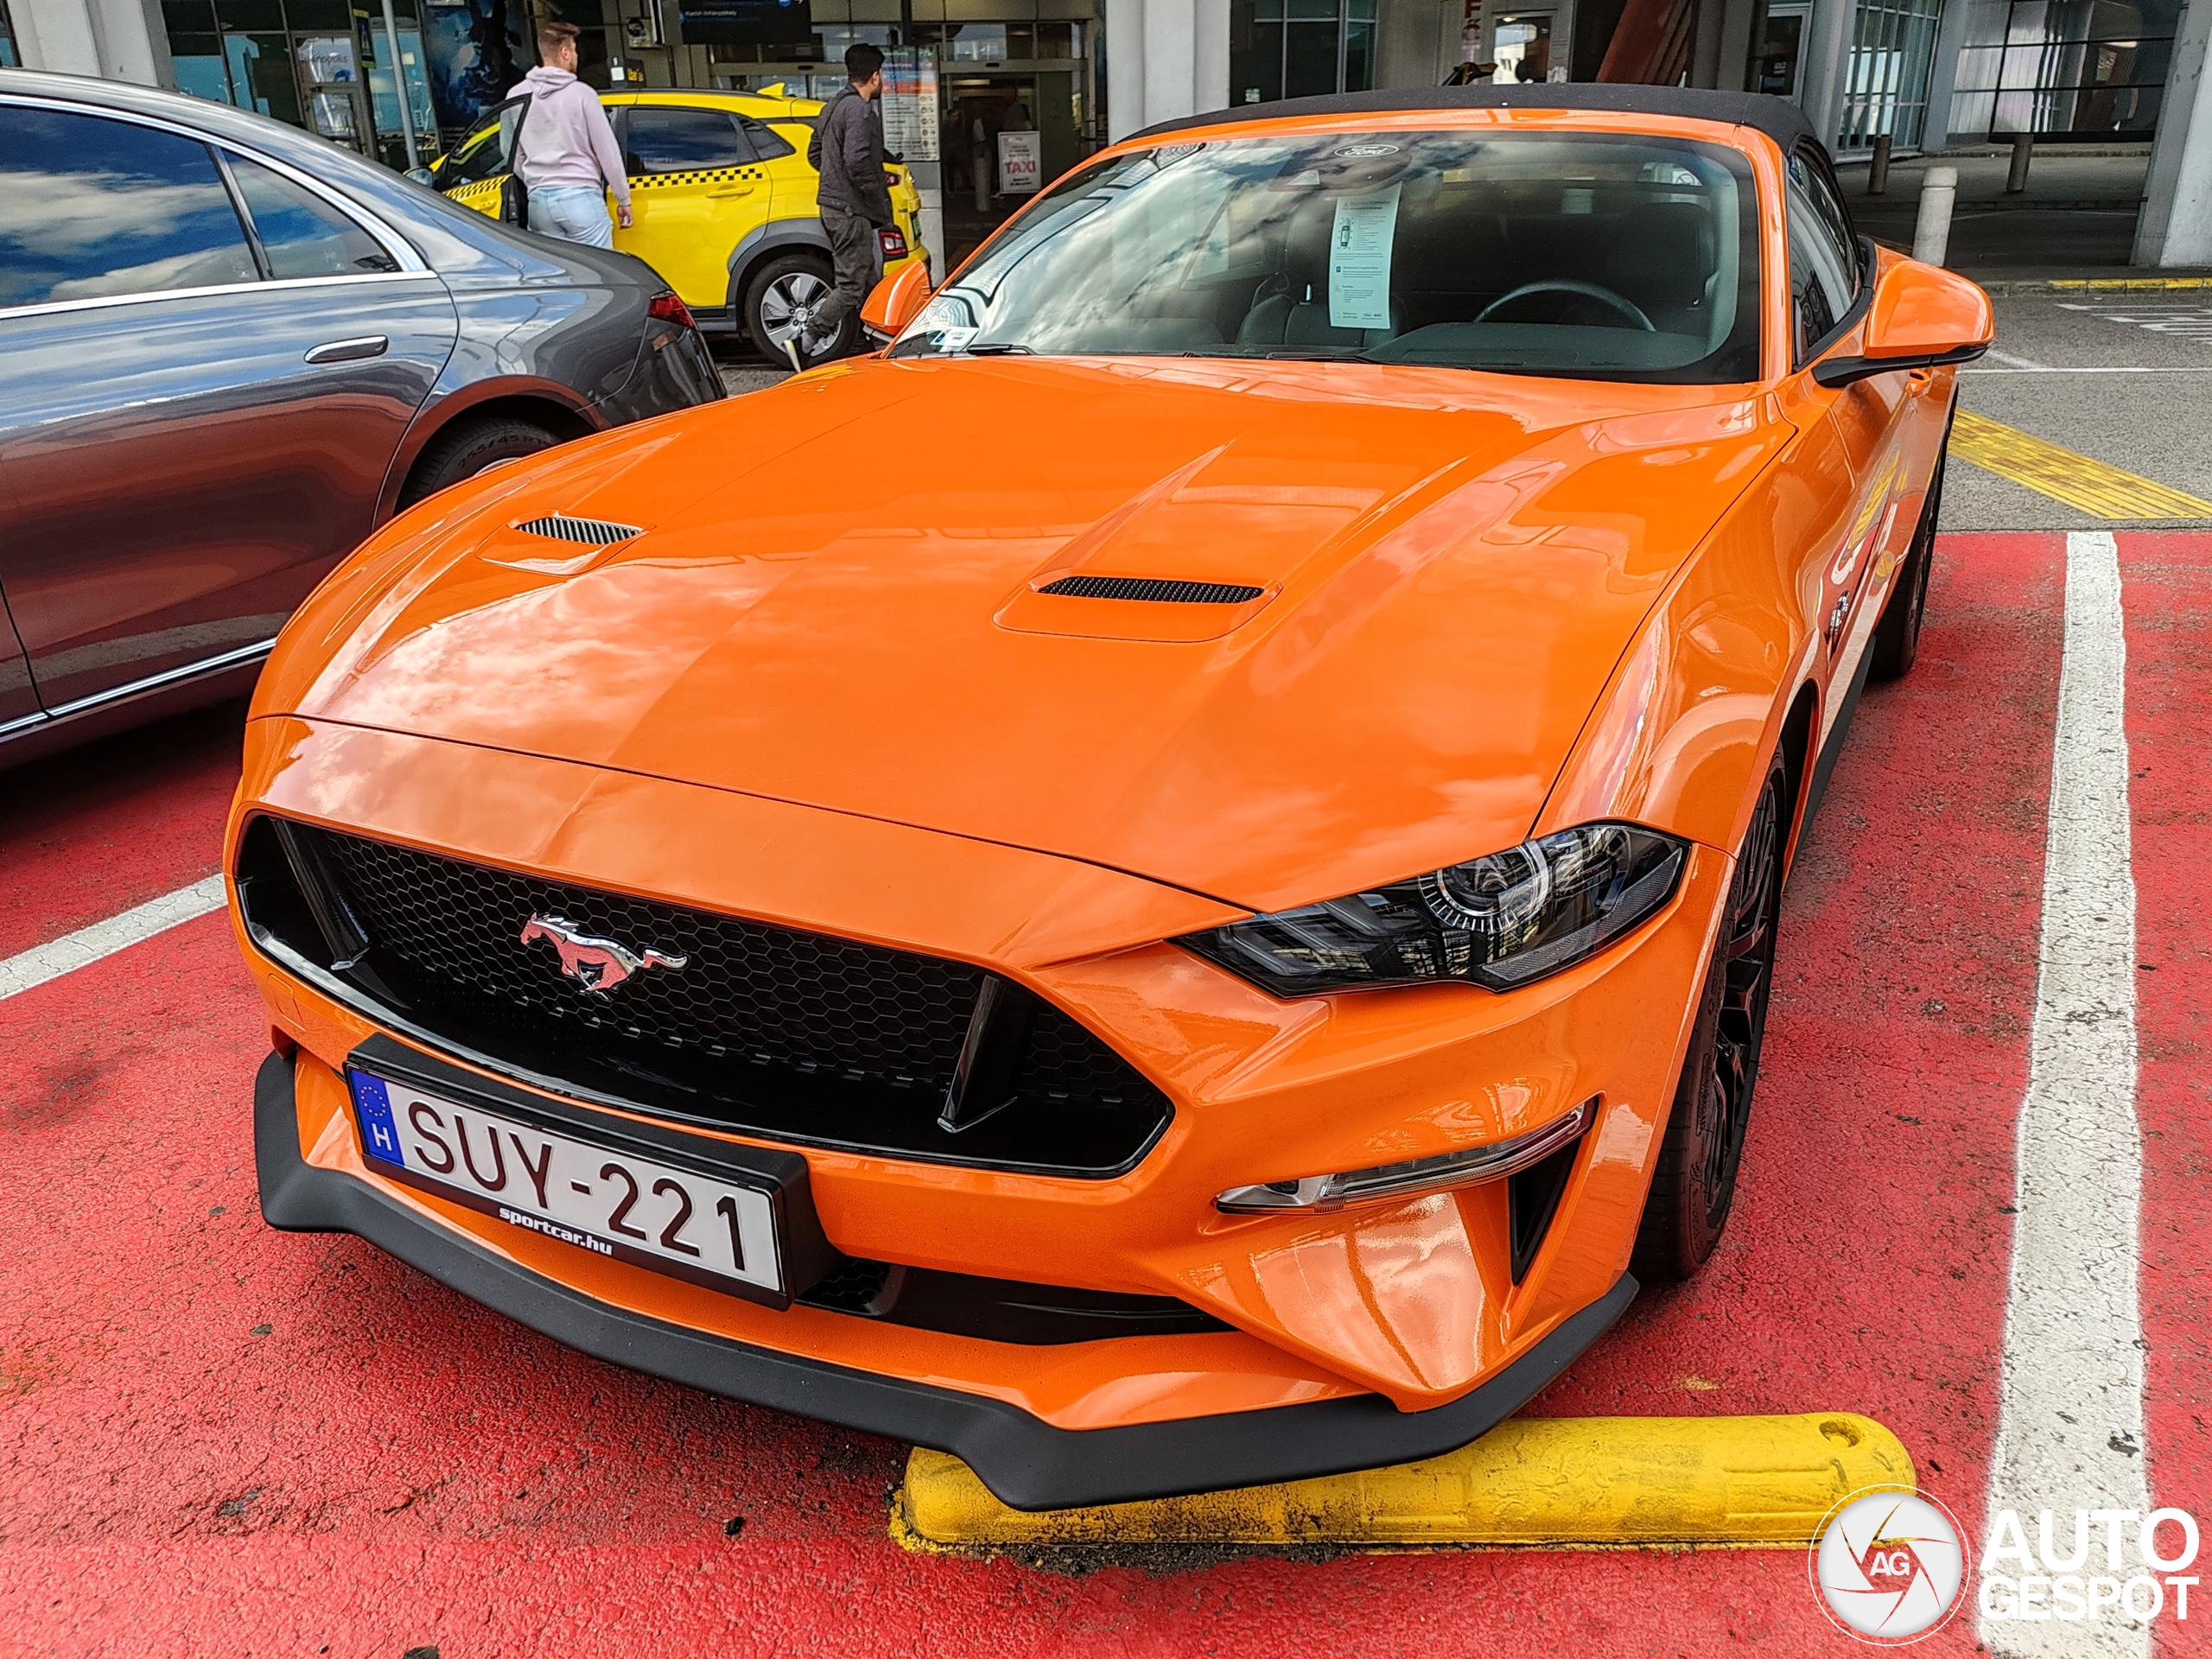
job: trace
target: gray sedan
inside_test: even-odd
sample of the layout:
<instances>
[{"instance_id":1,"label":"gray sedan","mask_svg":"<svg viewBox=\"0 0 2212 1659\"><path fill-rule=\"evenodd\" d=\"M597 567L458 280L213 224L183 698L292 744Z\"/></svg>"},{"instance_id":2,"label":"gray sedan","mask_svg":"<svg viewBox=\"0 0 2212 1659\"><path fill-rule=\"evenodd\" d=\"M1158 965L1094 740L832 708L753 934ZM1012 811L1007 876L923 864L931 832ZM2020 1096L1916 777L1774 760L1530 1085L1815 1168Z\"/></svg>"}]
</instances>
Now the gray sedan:
<instances>
[{"instance_id":1,"label":"gray sedan","mask_svg":"<svg viewBox=\"0 0 2212 1659\"><path fill-rule=\"evenodd\" d=\"M0 764L246 688L283 619L334 564L392 513L498 461L723 395L713 363L682 302L643 261L518 232L304 132L226 106L111 82L0 71Z\"/></svg>"}]
</instances>

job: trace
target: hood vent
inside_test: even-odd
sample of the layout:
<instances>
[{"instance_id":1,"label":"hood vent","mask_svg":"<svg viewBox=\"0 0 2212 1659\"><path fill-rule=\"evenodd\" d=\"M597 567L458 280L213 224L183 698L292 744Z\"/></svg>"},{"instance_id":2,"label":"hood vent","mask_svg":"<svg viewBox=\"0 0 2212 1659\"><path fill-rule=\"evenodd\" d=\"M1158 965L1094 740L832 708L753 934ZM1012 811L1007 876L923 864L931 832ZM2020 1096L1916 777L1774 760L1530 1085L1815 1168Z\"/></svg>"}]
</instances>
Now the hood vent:
<instances>
[{"instance_id":1,"label":"hood vent","mask_svg":"<svg viewBox=\"0 0 2212 1659\"><path fill-rule=\"evenodd\" d=\"M513 527L521 532L588 547L603 548L627 540L643 533L640 527L571 517L556 513L524 522Z\"/></svg>"},{"instance_id":2,"label":"hood vent","mask_svg":"<svg viewBox=\"0 0 2212 1659\"><path fill-rule=\"evenodd\" d=\"M1266 590L1260 586L1168 579L1085 575L1066 575L1036 590L1049 595L1183 604L1237 605L1258 597Z\"/></svg>"}]
</instances>

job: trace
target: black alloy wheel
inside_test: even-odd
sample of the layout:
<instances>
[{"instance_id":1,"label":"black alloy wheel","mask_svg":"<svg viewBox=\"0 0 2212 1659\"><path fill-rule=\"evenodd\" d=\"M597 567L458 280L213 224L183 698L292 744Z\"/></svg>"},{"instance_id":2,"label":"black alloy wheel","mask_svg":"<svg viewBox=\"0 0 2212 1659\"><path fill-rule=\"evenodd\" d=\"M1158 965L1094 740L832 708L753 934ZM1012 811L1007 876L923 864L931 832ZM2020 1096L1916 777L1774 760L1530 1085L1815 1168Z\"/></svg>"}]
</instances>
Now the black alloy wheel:
<instances>
[{"instance_id":1,"label":"black alloy wheel","mask_svg":"<svg viewBox=\"0 0 2212 1659\"><path fill-rule=\"evenodd\" d=\"M1731 1212L1755 1089L1771 989L1789 798L1787 771L1778 756L1771 762L1738 858L1713 956L1664 1134L1630 1268L1645 1284L1678 1282L1692 1275L1713 1252Z\"/></svg>"},{"instance_id":2,"label":"black alloy wheel","mask_svg":"<svg viewBox=\"0 0 2212 1659\"><path fill-rule=\"evenodd\" d=\"M1916 660L1933 556L1948 449L1948 429L1944 449L1939 453L1914 537L1895 582L1895 588L1871 641L1868 678L1878 681L1895 680L1909 671Z\"/></svg>"}]
</instances>

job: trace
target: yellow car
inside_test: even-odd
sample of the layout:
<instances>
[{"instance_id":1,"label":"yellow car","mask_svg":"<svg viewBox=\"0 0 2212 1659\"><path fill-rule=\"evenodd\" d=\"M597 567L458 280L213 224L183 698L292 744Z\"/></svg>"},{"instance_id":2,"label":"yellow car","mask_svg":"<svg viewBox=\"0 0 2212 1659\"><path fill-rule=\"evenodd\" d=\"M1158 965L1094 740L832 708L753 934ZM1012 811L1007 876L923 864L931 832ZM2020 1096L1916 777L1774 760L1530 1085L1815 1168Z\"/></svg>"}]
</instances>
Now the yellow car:
<instances>
[{"instance_id":1,"label":"yellow car","mask_svg":"<svg viewBox=\"0 0 2212 1659\"><path fill-rule=\"evenodd\" d=\"M675 289L706 334L742 332L765 354L778 360L831 288L831 250L817 217L817 170L807 162L808 144L823 105L816 100L709 90L625 91L603 93L631 182L634 225L614 232L614 246L643 257ZM452 150L430 165L432 185L463 206L526 226L526 193L511 170L514 138L529 101L525 94L491 108ZM893 167L894 226L880 232L886 275L917 257L918 194L905 168ZM859 344L861 325L855 315L823 350L822 358L843 354Z\"/></svg>"}]
</instances>

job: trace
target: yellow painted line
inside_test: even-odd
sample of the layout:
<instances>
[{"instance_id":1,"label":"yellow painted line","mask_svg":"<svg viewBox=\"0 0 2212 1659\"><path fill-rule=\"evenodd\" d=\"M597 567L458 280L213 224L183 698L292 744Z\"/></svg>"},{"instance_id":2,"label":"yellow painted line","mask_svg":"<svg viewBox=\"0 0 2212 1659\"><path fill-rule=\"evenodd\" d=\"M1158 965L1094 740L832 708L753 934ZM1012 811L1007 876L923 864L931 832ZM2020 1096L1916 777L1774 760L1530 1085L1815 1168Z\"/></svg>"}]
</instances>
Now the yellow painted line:
<instances>
[{"instance_id":1,"label":"yellow painted line","mask_svg":"<svg viewBox=\"0 0 2212 1659\"><path fill-rule=\"evenodd\" d=\"M2112 520L2212 518L2212 503L2085 456L1962 409L1957 412L1950 439L1950 454L2092 515Z\"/></svg>"},{"instance_id":2,"label":"yellow painted line","mask_svg":"<svg viewBox=\"0 0 2212 1659\"><path fill-rule=\"evenodd\" d=\"M1893 1433L1862 1415L1830 1413L1747 1417L1511 1419L1456 1453L1408 1465L1194 1497L1039 1513L1019 1512L997 1501L959 1459L917 1447L893 1507L891 1533L908 1548L1122 1545L1141 1543L1617 1546L1714 1545L1804 1546L1834 1503L1865 1486L1917 1484L1910 1457Z\"/></svg>"},{"instance_id":3,"label":"yellow painted line","mask_svg":"<svg viewBox=\"0 0 2212 1659\"><path fill-rule=\"evenodd\" d=\"M2055 279L2049 282L2047 287L2055 291L2164 291L2212 288L2212 277L2202 276L2162 278Z\"/></svg>"}]
</instances>

